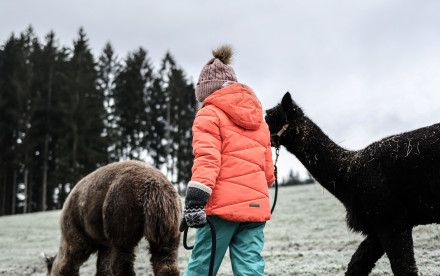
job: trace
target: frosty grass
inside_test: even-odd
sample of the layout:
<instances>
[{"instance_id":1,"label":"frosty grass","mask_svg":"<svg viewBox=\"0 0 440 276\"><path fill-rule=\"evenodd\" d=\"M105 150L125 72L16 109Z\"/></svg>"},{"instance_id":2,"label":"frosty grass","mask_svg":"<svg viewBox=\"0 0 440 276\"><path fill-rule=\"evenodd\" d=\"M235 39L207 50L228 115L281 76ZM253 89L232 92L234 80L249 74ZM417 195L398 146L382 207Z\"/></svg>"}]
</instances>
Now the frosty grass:
<instances>
[{"instance_id":1,"label":"frosty grass","mask_svg":"<svg viewBox=\"0 0 440 276\"><path fill-rule=\"evenodd\" d=\"M265 230L265 246L262 253L266 262L265 272L268 276L291 275L311 276L316 275L343 275L352 255L363 238L360 234L350 232L345 223L345 211L342 205L331 195L318 184L304 186L284 187L280 188L276 208L272 218L267 224ZM45 265L39 256L42 251L50 255L56 254L60 237L58 222L60 211L49 211L49 212L0 217L0 275L17 276L38 276L46 275ZM432 276L440 275L440 225L429 225L416 227L414 233L415 256L419 269L419 275ZM149 262L149 256L147 252L147 243L144 239L138 246L135 267L138 276L153 275ZM388 260L385 255L378 262L371 275L392 275ZM81 268L81 275L94 275L96 256L92 256ZM179 266L182 274L191 253L180 246L179 253ZM217 275L232 275L231 265L227 254ZM195 230L190 230L188 243L193 244Z\"/></svg>"}]
</instances>

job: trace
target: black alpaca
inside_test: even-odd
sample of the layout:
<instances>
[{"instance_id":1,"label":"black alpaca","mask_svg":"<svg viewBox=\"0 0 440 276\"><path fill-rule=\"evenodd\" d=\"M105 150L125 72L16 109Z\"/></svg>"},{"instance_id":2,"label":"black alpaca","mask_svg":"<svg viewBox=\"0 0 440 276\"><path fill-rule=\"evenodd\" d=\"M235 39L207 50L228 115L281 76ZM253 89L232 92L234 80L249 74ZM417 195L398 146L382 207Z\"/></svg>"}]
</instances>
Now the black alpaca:
<instances>
[{"instance_id":1,"label":"black alpaca","mask_svg":"<svg viewBox=\"0 0 440 276\"><path fill-rule=\"evenodd\" d=\"M394 276L418 275L413 249L412 228L417 225L439 223L440 219L440 123L383 139L357 151L351 151L341 148L325 135L320 128L309 119L291 98L287 92L280 104L266 112L266 118L270 131L274 138L273 143L278 142L298 158L320 184L344 204L347 212L346 219L349 228L366 236L352 257L345 275L368 275L384 252L388 256ZM287 129L278 137L283 126Z\"/></svg>"}]
</instances>

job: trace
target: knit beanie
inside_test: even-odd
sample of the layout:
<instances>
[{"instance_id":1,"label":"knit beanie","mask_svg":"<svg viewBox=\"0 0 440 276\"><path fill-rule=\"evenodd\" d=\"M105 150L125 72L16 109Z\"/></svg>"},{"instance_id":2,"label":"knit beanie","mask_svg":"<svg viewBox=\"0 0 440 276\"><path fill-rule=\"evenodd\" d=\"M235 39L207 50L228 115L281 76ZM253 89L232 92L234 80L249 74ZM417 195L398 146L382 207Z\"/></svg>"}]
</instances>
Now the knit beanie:
<instances>
[{"instance_id":1,"label":"knit beanie","mask_svg":"<svg viewBox=\"0 0 440 276\"><path fill-rule=\"evenodd\" d=\"M203 68L200 74L198 82L195 89L196 97L199 102L203 102L207 97L217 90L222 88L223 84L228 81L237 82L237 79L233 68L229 66L233 53L232 49L229 45L224 45L217 49L212 51L213 56Z\"/></svg>"}]
</instances>

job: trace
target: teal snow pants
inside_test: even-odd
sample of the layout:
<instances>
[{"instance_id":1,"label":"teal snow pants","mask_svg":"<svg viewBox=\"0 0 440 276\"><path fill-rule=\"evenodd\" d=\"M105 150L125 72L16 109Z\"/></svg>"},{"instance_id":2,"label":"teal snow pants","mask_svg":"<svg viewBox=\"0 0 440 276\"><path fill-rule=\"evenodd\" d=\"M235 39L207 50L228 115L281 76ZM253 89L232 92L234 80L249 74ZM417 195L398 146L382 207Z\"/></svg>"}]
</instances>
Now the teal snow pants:
<instances>
[{"instance_id":1,"label":"teal snow pants","mask_svg":"<svg viewBox=\"0 0 440 276\"><path fill-rule=\"evenodd\" d=\"M261 253L264 243L264 237L263 230L265 226L266 222L236 222L224 220L216 216L210 216L212 222L216 230L216 249L215 262L213 271L215 276L216 275L228 247L234 276L257 276L264 275L264 269L265 263ZM183 276L207 276L209 269L212 242L211 235L211 229L209 225L206 225L202 228L197 229L196 234L194 247L186 269Z\"/></svg>"}]
</instances>

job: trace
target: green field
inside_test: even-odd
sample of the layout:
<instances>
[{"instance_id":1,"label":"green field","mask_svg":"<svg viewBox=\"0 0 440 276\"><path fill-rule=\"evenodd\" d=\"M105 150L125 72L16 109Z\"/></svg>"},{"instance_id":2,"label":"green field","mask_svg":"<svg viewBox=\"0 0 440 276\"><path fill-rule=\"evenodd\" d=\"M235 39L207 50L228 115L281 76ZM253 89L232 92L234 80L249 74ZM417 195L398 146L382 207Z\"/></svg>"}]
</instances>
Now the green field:
<instances>
[{"instance_id":1,"label":"green field","mask_svg":"<svg viewBox=\"0 0 440 276\"><path fill-rule=\"evenodd\" d=\"M319 185L311 185L280 188L277 206L272 220L268 222L265 231L265 246L263 252L266 262L266 274L271 276L288 275L343 275L351 256L362 239L360 235L349 231L345 224L345 211L341 204ZM40 253L55 254L57 250L60 234L58 224L60 211L51 211L42 213L0 217L0 275L45 275L45 268L43 263L38 257ZM440 225L435 225L415 227L414 234L415 253L420 275L440 276ZM138 247L136 265L137 275L153 275L149 263L149 257L146 249L148 244L143 240ZM377 264L371 275L392 275L387 257L382 257ZM81 275L94 275L95 269L95 255L82 266ZM179 266L183 272L190 254L181 246L179 253ZM227 256L220 269L218 275L232 275L229 261ZM195 230L190 230L190 244Z\"/></svg>"}]
</instances>

